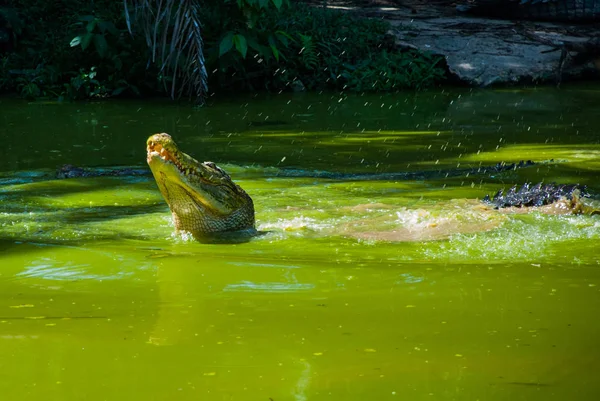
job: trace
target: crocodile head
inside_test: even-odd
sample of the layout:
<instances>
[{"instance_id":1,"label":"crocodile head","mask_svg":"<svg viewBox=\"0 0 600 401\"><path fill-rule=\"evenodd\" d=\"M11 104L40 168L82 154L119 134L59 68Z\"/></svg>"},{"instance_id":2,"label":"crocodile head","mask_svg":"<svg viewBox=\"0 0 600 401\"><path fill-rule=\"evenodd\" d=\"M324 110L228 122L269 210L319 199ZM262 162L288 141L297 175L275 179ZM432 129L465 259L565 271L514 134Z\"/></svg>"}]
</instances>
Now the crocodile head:
<instances>
[{"instance_id":1,"label":"crocodile head","mask_svg":"<svg viewBox=\"0 0 600 401\"><path fill-rule=\"evenodd\" d=\"M240 187L233 182L227 173L210 161L201 163L192 157L180 151L170 135L163 133L159 133L147 138L147 161L158 186L172 213L175 227L179 231L191 233L195 237L202 237L216 233L253 229L255 223L253 202L249 195Z\"/></svg>"}]
</instances>

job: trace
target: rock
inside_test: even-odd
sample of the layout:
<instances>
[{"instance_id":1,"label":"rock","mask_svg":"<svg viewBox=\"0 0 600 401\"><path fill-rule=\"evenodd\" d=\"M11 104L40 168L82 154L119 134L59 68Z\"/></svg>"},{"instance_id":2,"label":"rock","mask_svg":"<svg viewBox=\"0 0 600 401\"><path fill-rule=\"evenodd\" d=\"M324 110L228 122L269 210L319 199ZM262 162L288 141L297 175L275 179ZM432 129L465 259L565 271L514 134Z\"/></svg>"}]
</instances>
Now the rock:
<instances>
[{"instance_id":1,"label":"rock","mask_svg":"<svg viewBox=\"0 0 600 401\"><path fill-rule=\"evenodd\" d=\"M519 22L462 15L456 15L456 11L449 12L447 8L429 6L418 11L418 18L408 11L401 8L363 9L347 10L367 17L386 18L392 26L391 32L396 38L396 46L400 49L415 48L443 56L446 61L449 72L460 80L470 85L483 87L498 84L512 84L523 81L545 82L557 80L558 76L569 77L592 71L597 74L598 70L594 63L599 58L592 58L582 66L567 62L563 67L561 60L562 50L570 44L593 41L589 39L598 35L593 26L577 25L559 23L520 21ZM581 46L574 45L567 49L571 53Z\"/></svg>"},{"instance_id":2,"label":"rock","mask_svg":"<svg viewBox=\"0 0 600 401\"><path fill-rule=\"evenodd\" d=\"M393 37L393 44L396 48L406 50L418 50L418 47L412 44L405 41L399 39L398 35L392 30L389 30L386 34L386 38L389 36Z\"/></svg>"},{"instance_id":3,"label":"rock","mask_svg":"<svg viewBox=\"0 0 600 401\"><path fill-rule=\"evenodd\" d=\"M554 80L558 72L561 55L560 43L587 40L561 34L559 25L546 23L541 26L531 23L529 27L509 21L462 17L454 17L423 21L419 20L408 23L397 21L390 21L396 27L400 41L409 41L421 50L427 50L445 57L449 71L461 80L473 86L484 86L515 83L521 81L543 81ZM403 34L408 26L410 31L416 31L417 35L409 39ZM565 69L566 76L582 72ZM544 36L550 36L552 40L543 40Z\"/></svg>"}]
</instances>

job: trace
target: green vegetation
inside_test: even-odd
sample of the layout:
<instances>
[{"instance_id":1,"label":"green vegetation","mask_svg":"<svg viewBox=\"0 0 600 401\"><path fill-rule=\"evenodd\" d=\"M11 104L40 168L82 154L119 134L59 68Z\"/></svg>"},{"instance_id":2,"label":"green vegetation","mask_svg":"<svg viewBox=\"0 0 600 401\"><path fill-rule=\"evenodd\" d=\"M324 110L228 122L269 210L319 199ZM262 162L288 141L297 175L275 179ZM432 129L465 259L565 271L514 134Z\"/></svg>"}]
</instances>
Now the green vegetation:
<instances>
[{"instance_id":1,"label":"green vegetation","mask_svg":"<svg viewBox=\"0 0 600 401\"><path fill-rule=\"evenodd\" d=\"M5 47L0 64L0 92L17 92L25 98L38 98L42 97L75 99L98 98L129 94L150 93L156 90L154 79L156 72L146 68L147 52L143 38L130 37L124 24L122 3L108 0L91 2L75 0L47 1L37 0L8 0L6 8L0 10L0 26L9 32L9 42ZM22 29L16 30L13 21L17 21ZM5 16L13 15L12 21Z\"/></svg>"},{"instance_id":2,"label":"green vegetation","mask_svg":"<svg viewBox=\"0 0 600 401\"><path fill-rule=\"evenodd\" d=\"M230 38L234 40L239 24L239 19L228 20L225 14L212 14L210 18L206 18L205 38L207 46L207 61L213 73L210 77L213 87L256 90L261 89L282 90L290 87L294 81L300 81L307 89L330 89L362 91L387 91L408 88L421 88L432 84L444 78L444 71L441 65L441 58L413 51L403 52L394 49L393 39L385 33L390 29L386 21L361 18L339 11L314 7L300 3L290 7L284 7L278 12L270 10L261 14L249 33L247 55L244 45L240 51L223 51L222 44ZM223 12L220 8L215 8L216 12Z\"/></svg>"},{"instance_id":3,"label":"green vegetation","mask_svg":"<svg viewBox=\"0 0 600 401\"><path fill-rule=\"evenodd\" d=\"M16 92L27 98L89 99L118 96L163 95L200 99L205 95L207 82L211 92L235 91L288 90L295 88L365 91L389 91L407 88L422 88L443 79L444 71L440 64L441 58L413 51L404 52L394 49L393 41L387 34L387 22L355 17L343 12L279 0L246 0L164 1L161 12L157 12L158 2L147 0L130 0L126 2L111 0L84 1L80 0L7 0L0 11L0 92Z\"/></svg>"}]
</instances>

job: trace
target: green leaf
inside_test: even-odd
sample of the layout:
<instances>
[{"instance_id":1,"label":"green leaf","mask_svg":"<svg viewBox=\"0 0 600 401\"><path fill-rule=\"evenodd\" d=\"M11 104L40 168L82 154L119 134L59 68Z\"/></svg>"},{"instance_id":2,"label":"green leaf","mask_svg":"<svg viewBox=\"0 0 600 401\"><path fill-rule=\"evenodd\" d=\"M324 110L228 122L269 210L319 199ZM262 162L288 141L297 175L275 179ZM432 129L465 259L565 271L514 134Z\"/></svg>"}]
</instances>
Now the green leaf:
<instances>
[{"instance_id":1,"label":"green leaf","mask_svg":"<svg viewBox=\"0 0 600 401\"><path fill-rule=\"evenodd\" d=\"M270 45L270 47L276 60L279 61L279 52L276 46L272 45Z\"/></svg>"},{"instance_id":2,"label":"green leaf","mask_svg":"<svg viewBox=\"0 0 600 401\"><path fill-rule=\"evenodd\" d=\"M113 90L111 96L117 96L119 95L127 89L127 87L123 86L124 87L120 87Z\"/></svg>"},{"instance_id":3,"label":"green leaf","mask_svg":"<svg viewBox=\"0 0 600 401\"><path fill-rule=\"evenodd\" d=\"M134 94L138 95L139 97L140 93L140 92L138 88L136 87L138 86L132 85L130 83L129 88L130 90L134 92Z\"/></svg>"},{"instance_id":4,"label":"green leaf","mask_svg":"<svg viewBox=\"0 0 600 401\"><path fill-rule=\"evenodd\" d=\"M88 33L92 33L94 30L97 24L97 22L94 18L94 20L89 22L86 28L86 29Z\"/></svg>"},{"instance_id":5,"label":"green leaf","mask_svg":"<svg viewBox=\"0 0 600 401\"><path fill-rule=\"evenodd\" d=\"M104 36L100 34L96 34L93 38L95 47L97 51L101 58L104 58L106 54L108 47L107 41L106 40Z\"/></svg>"},{"instance_id":6,"label":"green leaf","mask_svg":"<svg viewBox=\"0 0 600 401\"><path fill-rule=\"evenodd\" d=\"M233 36L232 41L234 43L237 50L244 58L246 57L248 46L246 38L242 35L241 34L237 34Z\"/></svg>"},{"instance_id":7,"label":"green leaf","mask_svg":"<svg viewBox=\"0 0 600 401\"><path fill-rule=\"evenodd\" d=\"M279 30L275 32L275 37L286 47L290 46L289 45L289 41L296 42L287 32Z\"/></svg>"},{"instance_id":8,"label":"green leaf","mask_svg":"<svg viewBox=\"0 0 600 401\"><path fill-rule=\"evenodd\" d=\"M103 34L104 32L108 31L111 35L117 36L119 35L119 31L113 23L109 21L100 21L98 22L98 26Z\"/></svg>"},{"instance_id":9,"label":"green leaf","mask_svg":"<svg viewBox=\"0 0 600 401\"><path fill-rule=\"evenodd\" d=\"M258 43L255 38L251 37L250 36L247 40L248 46L252 49L253 49L258 53L260 53L262 50L263 46Z\"/></svg>"},{"instance_id":10,"label":"green leaf","mask_svg":"<svg viewBox=\"0 0 600 401\"><path fill-rule=\"evenodd\" d=\"M230 32L225 35L225 36L221 41L219 47L219 57L221 57L225 54L230 51L233 46L233 42L232 37L233 39L234 34Z\"/></svg>"},{"instance_id":11,"label":"green leaf","mask_svg":"<svg viewBox=\"0 0 600 401\"><path fill-rule=\"evenodd\" d=\"M74 47L80 45L82 41L82 40L81 36L77 36L73 38L70 43L70 47Z\"/></svg>"},{"instance_id":12,"label":"green leaf","mask_svg":"<svg viewBox=\"0 0 600 401\"><path fill-rule=\"evenodd\" d=\"M120 71L122 69L123 65L121 58L117 56L113 56L112 59L112 60L114 64L115 69Z\"/></svg>"},{"instance_id":13,"label":"green leaf","mask_svg":"<svg viewBox=\"0 0 600 401\"><path fill-rule=\"evenodd\" d=\"M270 0L259 0L258 5L259 3L259 8L264 8L268 7L269 1Z\"/></svg>"},{"instance_id":14,"label":"green leaf","mask_svg":"<svg viewBox=\"0 0 600 401\"><path fill-rule=\"evenodd\" d=\"M268 38L269 46L273 55L278 62L280 53L277 47L277 44L275 36L271 35Z\"/></svg>"},{"instance_id":15,"label":"green leaf","mask_svg":"<svg viewBox=\"0 0 600 401\"><path fill-rule=\"evenodd\" d=\"M262 57L263 57L268 60L271 56L272 52L270 48L261 44L253 37L248 37L250 38L247 38L248 47L256 51L256 53Z\"/></svg>"},{"instance_id":16,"label":"green leaf","mask_svg":"<svg viewBox=\"0 0 600 401\"><path fill-rule=\"evenodd\" d=\"M273 3L277 9L280 9L282 5L283 1L284 0L272 0Z\"/></svg>"},{"instance_id":17,"label":"green leaf","mask_svg":"<svg viewBox=\"0 0 600 401\"><path fill-rule=\"evenodd\" d=\"M81 38L81 44L82 50L85 50L89 45L94 35L91 33L85 33Z\"/></svg>"}]
</instances>

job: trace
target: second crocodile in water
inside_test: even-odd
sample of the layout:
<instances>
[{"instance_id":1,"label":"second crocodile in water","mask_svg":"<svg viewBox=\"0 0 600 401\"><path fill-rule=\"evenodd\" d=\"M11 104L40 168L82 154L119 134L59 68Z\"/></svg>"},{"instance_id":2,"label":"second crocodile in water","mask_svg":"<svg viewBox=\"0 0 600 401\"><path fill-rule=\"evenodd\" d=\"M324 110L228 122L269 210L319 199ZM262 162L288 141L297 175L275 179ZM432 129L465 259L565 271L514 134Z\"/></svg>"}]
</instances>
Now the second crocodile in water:
<instances>
[{"instance_id":1,"label":"second crocodile in water","mask_svg":"<svg viewBox=\"0 0 600 401\"><path fill-rule=\"evenodd\" d=\"M255 212L252 198L238 185L234 183L226 172L211 162L201 162L180 151L170 135L161 133L150 136L147 142L147 161L153 174L159 189L171 210L176 231L190 233L196 238L203 238L218 233L242 231L255 232ZM584 186L575 185L544 185L540 184L533 186L526 184L519 189L515 186L505 193L501 190L493 197L486 196L482 201L496 209L512 208L521 211L536 209L550 213L594 213L598 210L586 205L582 200L589 196Z\"/></svg>"}]
</instances>

